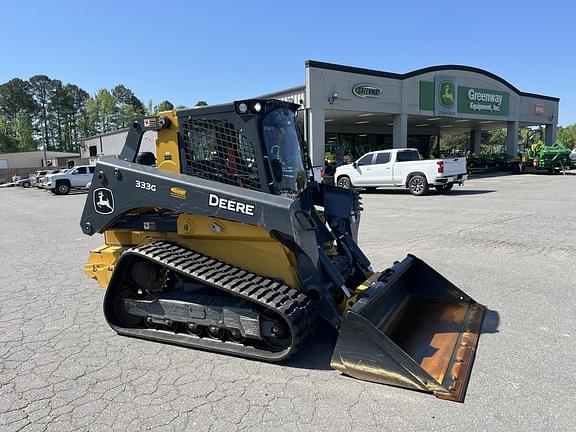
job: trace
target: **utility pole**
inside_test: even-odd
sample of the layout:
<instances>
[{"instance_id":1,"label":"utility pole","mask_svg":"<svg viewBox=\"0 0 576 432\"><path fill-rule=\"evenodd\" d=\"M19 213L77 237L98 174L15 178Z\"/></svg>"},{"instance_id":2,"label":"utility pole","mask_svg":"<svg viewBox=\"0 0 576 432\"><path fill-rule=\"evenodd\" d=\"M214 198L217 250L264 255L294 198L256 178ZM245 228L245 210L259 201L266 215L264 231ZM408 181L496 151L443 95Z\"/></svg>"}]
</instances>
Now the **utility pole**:
<instances>
[{"instance_id":1,"label":"utility pole","mask_svg":"<svg viewBox=\"0 0 576 432\"><path fill-rule=\"evenodd\" d=\"M43 147L44 163L44 167L47 167L47 152L46 150L47 144L45 141Z\"/></svg>"}]
</instances>

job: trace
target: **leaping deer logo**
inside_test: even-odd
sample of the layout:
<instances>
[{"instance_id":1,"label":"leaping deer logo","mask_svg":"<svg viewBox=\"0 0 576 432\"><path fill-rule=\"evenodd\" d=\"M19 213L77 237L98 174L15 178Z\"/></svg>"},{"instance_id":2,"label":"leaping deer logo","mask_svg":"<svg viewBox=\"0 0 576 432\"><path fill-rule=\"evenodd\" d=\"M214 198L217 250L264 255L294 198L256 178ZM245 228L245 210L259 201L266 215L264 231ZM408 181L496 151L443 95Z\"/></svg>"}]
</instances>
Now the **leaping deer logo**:
<instances>
[{"instance_id":1,"label":"leaping deer logo","mask_svg":"<svg viewBox=\"0 0 576 432\"><path fill-rule=\"evenodd\" d=\"M451 82L446 81L441 84L441 88L442 90L440 96L440 100L442 105L449 107L450 107L454 106L455 102L454 96L454 92L453 86Z\"/></svg>"},{"instance_id":2,"label":"leaping deer logo","mask_svg":"<svg viewBox=\"0 0 576 432\"><path fill-rule=\"evenodd\" d=\"M94 205L97 212L103 214L108 214L114 212L114 201L112 193L109 189L105 189L101 188L103 189L98 189L94 191Z\"/></svg>"},{"instance_id":3,"label":"leaping deer logo","mask_svg":"<svg viewBox=\"0 0 576 432\"><path fill-rule=\"evenodd\" d=\"M97 195L98 195L98 200L97 204L99 208L105 207L109 208L112 212L113 208L111 206L108 198L104 199L104 195L103 191L99 191Z\"/></svg>"}]
</instances>

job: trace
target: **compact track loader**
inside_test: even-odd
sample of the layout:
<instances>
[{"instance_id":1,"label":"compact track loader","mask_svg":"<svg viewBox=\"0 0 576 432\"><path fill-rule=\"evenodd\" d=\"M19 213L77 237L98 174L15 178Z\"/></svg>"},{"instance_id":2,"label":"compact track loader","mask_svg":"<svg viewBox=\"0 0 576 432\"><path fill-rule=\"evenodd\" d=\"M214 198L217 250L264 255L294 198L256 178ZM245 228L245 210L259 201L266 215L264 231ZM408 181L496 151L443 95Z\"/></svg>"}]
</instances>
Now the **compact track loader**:
<instances>
[{"instance_id":1,"label":"compact track loader","mask_svg":"<svg viewBox=\"0 0 576 432\"><path fill-rule=\"evenodd\" d=\"M245 100L229 104L174 111L134 121L119 158L104 158L97 165L80 224L84 234L104 233L105 245L92 251L85 272L105 287L104 312L107 322L118 334L265 361L282 361L299 351L322 318L339 330L331 366L355 378L434 393L438 397L463 402L474 358L485 309L417 257L409 256L382 272L375 272L356 242L361 209L357 193L314 181L295 115L298 105L276 100ZM138 152L145 132L157 131L156 155Z\"/></svg>"}]
</instances>

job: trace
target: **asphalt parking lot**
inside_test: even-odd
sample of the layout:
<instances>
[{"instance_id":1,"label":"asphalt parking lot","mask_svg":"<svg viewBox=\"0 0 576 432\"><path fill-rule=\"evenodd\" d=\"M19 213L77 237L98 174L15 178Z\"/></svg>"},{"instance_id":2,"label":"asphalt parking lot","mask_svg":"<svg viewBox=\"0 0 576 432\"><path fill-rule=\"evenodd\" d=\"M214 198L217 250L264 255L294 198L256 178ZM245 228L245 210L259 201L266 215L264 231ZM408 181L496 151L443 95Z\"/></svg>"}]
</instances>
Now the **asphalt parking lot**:
<instances>
[{"instance_id":1,"label":"asphalt parking lot","mask_svg":"<svg viewBox=\"0 0 576 432\"><path fill-rule=\"evenodd\" d=\"M82 273L89 250L102 243L102 236L87 237L81 233L78 223L86 194L55 196L37 189L0 189L0 275L0 431L67 430L322 431L576 431L576 342L576 239L574 228L576 209L576 176L518 175L473 179L450 194L413 197L403 190L383 191L363 195L364 211L359 243L377 269L383 269L410 252L423 259L488 309L465 404L443 401L430 395L346 378L328 367L335 336L327 327L293 360L279 366L117 336L105 323L101 308L104 291Z\"/></svg>"}]
</instances>

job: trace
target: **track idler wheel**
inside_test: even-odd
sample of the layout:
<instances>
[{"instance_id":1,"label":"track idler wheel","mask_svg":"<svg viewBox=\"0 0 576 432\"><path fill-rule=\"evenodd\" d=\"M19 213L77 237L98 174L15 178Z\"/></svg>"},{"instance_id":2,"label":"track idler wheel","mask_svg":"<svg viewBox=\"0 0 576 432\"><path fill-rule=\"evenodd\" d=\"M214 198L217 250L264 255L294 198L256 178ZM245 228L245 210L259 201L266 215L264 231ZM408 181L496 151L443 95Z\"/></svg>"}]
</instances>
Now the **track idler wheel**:
<instances>
[{"instance_id":1,"label":"track idler wheel","mask_svg":"<svg viewBox=\"0 0 576 432\"><path fill-rule=\"evenodd\" d=\"M142 320L141 317L133 315L127 312L125 306L124 299L133 299L138 298L136 294L128 290L122 290L116 297L113 305L116 316L119 320L121 325L125 327L136 327L140 325Z\"/></svg>"},{"instance_id":2,"label":"track idler wheel","mask_svg":"<svg viewBox=\"0 0 576 432\"><path fill-rule=\"evenodd\" d=\"M264 322L271 324L269 331L263 331L262 339L272 348L279 350L284 349L292 344L292 339L289 328L286 324L276 313L269 311L264 311L262 315Z\"/></svg>"},{"instance_id":3,"label":"track idler wheel","mask_svg":"<svg viewBox=\"0 0 576 432\"><path fill-rule=\"evenodd\" d=\"M227 335L230 341L238 343L244 343L246 339L238 329L228 329L227 331Z\"/></svg>"},{"instance_id":4,"label":"track idler wheel","mask_svg":"<svg viewBox=\"0 0 576 432\"><path fill-rule=\"evenodd\" d=\"M222 328L214 326L208 326L206 330L207 336L213 339L223 340L225 333L226 332L224 328Z\"/></svg>"},{"instance_id":5,"label":"track idler wheel","mask_svg":"<svg viewBox=\"0 0 576 432\"><path fill-rule=\"evenodd\" d=\"M204 327L200 325L193 323L187 323L183 326L188 334L200 337L204 334L203 333Z\"/></svg>"}]
</instances>

